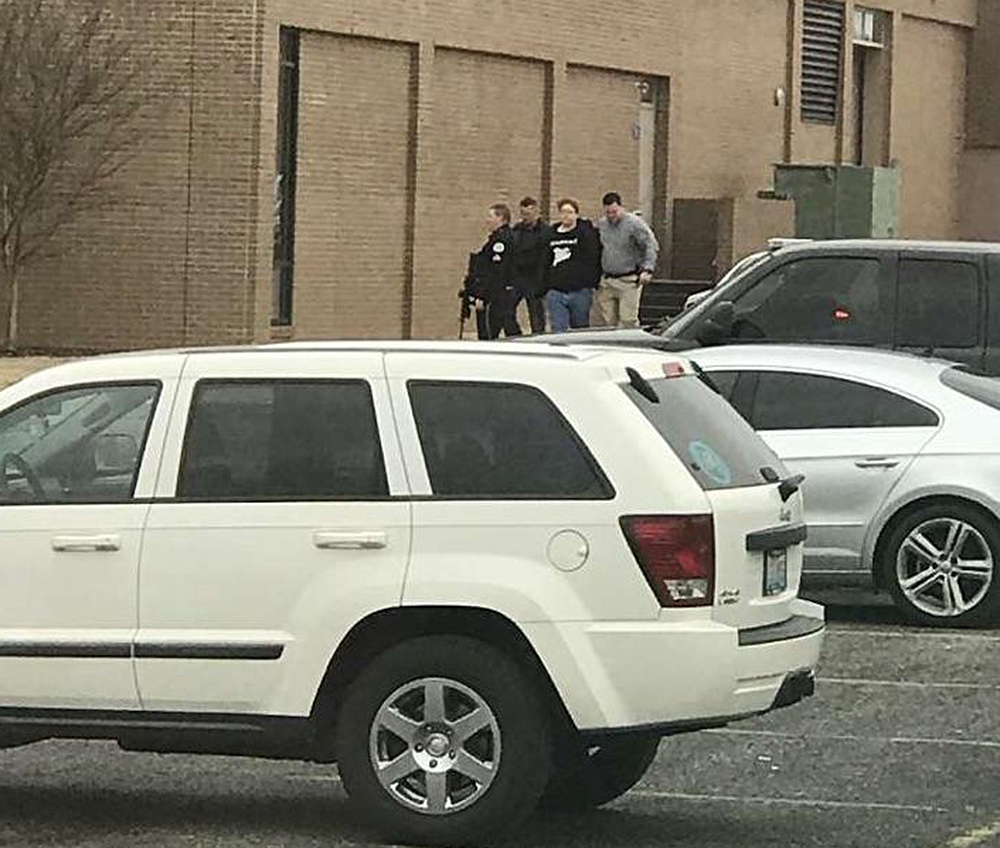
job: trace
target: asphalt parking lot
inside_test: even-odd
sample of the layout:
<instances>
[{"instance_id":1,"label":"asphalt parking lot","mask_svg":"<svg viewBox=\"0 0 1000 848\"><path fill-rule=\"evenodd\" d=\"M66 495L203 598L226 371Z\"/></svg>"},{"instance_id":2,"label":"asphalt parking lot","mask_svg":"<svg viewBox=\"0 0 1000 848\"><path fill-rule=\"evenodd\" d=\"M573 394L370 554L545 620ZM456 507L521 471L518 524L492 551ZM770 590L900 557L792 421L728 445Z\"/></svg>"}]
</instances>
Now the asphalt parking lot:
<instances>
[{"instance_id":1,"label":"asphalt parking lot","mask_svg":"<svg viewBox=\"0 0 1000 848\"><path fill-rule=\"evenodd\" d=\"M816 697L796 707L725 729L665 740L653 769L636 790L610 807L579 817L537 816L505 843L525 848L670 846L678 848L786 846L962 848L1000 845L1000 632L930 632L903 627L892 608L866 594L821 595L829 604L830 628ZM123 753L110 743L52 742L0 753L0 845L88 848L197 848L353 846L378 844L350 813L333 770L295 763Z\"/></svg>"}]
</instances>

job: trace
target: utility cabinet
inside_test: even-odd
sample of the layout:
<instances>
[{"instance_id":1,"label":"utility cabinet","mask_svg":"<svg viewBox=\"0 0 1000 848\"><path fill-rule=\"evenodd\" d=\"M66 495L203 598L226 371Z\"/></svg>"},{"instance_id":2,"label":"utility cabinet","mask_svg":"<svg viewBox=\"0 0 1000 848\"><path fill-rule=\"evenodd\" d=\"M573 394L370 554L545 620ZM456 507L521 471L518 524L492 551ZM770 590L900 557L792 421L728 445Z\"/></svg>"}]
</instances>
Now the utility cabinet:
<instances>
[{"instance_id":1,"label":"utility cabinet","mask_svg":"<svg viewBox=\"0 0 1000 848\"><path fill-rule=\"evenodd\" d=\"M874 167L779 164L775 166L775 196L794 199L796 210L796 237L818 239L865 238L895 238L899 236L900 204L900 170L896 168Z\"/></svg>"}]
</instances>

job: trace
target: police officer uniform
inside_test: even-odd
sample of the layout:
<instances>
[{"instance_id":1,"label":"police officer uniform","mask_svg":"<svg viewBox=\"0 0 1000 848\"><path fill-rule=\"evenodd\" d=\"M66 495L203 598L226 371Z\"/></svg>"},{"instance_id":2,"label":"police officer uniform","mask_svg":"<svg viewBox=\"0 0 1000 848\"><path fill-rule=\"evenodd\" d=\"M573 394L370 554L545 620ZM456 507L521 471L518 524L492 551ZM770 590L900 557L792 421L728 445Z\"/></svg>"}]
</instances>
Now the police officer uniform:
<instances>
[{"instance_id":1,"label":"police officer uniform","mask_svg":"<svg viewBox=\"0 0 1000 848\"><path fill-rule=\"evenodd\" d=\"M486 242L474 258L475 282L470 293L484 304L476 312L479 339L497 339L502 331L508 336L522 335L514 313L518 299L513 284L515 245L510 225L505 224L489 234Z\"/></svg>"}]
</instances>

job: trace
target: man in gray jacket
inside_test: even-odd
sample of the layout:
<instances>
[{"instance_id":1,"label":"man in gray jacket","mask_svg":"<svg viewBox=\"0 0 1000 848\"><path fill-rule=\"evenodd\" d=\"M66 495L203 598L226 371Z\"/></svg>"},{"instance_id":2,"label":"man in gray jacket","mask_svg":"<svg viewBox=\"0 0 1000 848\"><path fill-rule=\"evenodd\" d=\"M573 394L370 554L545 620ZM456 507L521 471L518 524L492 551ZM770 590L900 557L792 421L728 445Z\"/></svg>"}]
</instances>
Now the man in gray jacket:
<instances>
[{"instance_id":1,"label":"man in gray jacket","mask_svg":"<svg viewBox=\"0 0 1000 848\"><path fill-rule=\"evenodd\" d=\"M642 287L651 281L657 261L659 245L651 229L640 217L626 211L622 204L622 197L616 192L610 192L603 197L604 215L597 223L602 245L602 278L595 296L592 318L593 326L637 327Z\"/></svg>"}]
</instances>

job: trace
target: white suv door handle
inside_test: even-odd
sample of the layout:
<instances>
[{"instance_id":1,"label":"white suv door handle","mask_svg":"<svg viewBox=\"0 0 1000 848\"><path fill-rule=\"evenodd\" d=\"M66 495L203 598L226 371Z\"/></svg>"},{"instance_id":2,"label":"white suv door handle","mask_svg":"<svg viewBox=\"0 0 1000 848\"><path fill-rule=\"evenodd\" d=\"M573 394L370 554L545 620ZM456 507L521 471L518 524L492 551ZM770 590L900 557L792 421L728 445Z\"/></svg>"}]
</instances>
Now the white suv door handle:
<instances>
[{"instance_id":1,"label":"white suv door handle","mask_svg":"<svg viewBox=\"0 0 1000 848\"><path fill-rule=\"evenodd\" d=\"M356 532L334 531L316 531L313 537L315 547L322 550L375 550L387 548L388 543L387 534L383 531L360 531Z\"/></svg>"},{"instance_id":2,"label":"white suv door handle","mask_svg":"<svg viewBox=\"0 0 1000 848\"><path fill-rule=\"evenodd\" d=\"M871 459L860 460L855 463L856 467L860 469L889 469L897 467L900 461L896 459L884 458L869 458Z\"/></svg>"},{"instance_id":3,"label":"white suv door handle","mask_svg":"<svg viewBox=\"0 0 1000 848\"><path fill-rule=\"evenodd\" d=\"M105 534L103 535L85 536L67 535L54 537L51 542L52 549L57 552L77 553L82 552L113 552L121 550L121 538L117 535Z\"/></svg>"}]
</instances>

